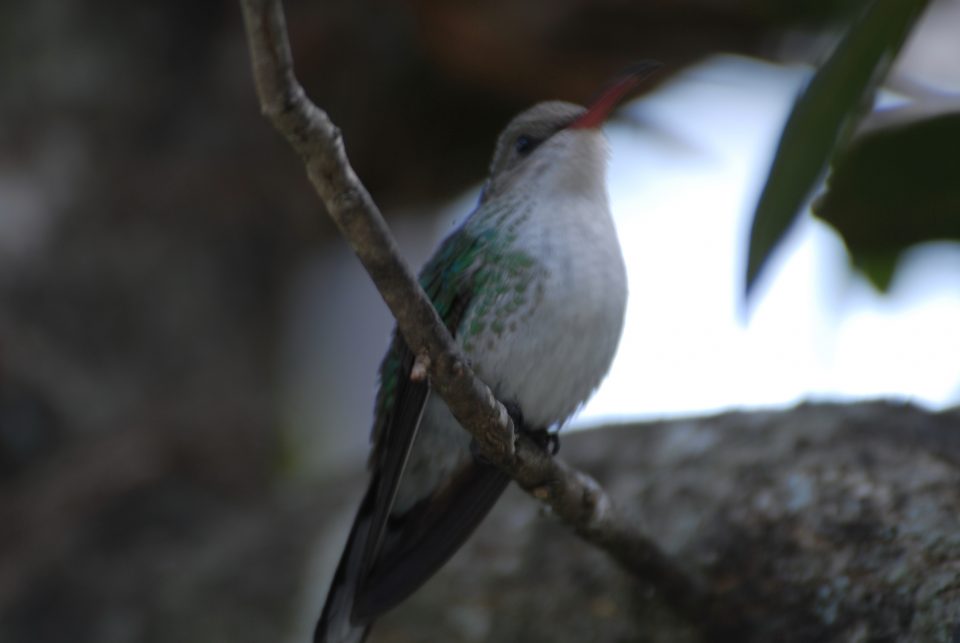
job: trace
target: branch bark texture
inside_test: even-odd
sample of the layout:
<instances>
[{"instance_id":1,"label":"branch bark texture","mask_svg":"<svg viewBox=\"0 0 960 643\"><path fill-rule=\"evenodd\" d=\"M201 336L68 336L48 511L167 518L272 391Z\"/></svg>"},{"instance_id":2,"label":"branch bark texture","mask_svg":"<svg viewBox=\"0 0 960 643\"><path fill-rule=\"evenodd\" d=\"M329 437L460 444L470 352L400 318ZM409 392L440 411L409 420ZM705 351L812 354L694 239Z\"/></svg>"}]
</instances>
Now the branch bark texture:
<instances>
[{"instance_id":1,"label":"branch bark texture","mask_svg":"<svg viewBox=\"0 0 960 643\"><path fill-rule=\"evenodd\" d=\"M374 202L350 166L340 132L327 115L307 98L296 78L281 3L277 0L241 0L257 91L263 113L301 156L311 181L329 213L371 277L398 323L400 331L414 353L425 355L432 388L440 394L463 427L476 439L483 454L528 492L546 504L582 538L605 551L628 570L656 587L676 610L703 615L708 603L704 590L652 542L614 510L608 496L592 478L547 455L531 441L515 435L510 417L488 388L474 374L412 273L400 257L396 244Z\"/></svg>"}]
</instances>

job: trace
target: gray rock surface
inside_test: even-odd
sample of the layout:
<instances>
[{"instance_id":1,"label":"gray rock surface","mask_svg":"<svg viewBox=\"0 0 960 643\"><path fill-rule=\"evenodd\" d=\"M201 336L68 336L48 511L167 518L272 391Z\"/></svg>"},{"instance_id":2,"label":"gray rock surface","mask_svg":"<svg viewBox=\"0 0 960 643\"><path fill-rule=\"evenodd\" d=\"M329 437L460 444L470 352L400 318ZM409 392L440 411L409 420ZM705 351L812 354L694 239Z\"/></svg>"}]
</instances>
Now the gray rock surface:
<instances>
[{"instance_id":1,"label":"gray rock surface","mask_svg":"<svg viewBox=\"0 0 960 643\"><path fill-rule=\"evenodd\" d=\"M849 406L805 405L788 412L736 413L709 418L616 428L565 437L563 456L597 477L623 510L630 513L657 541L718 591L746 605L754 630L721 638L760 641L955 641L960 634L960 414L930 415L910 406L878 403ZM377 625L370 641L695 641L718 639L671 615L640 579L632 578L543 513L534 501L512 489L465 549L418 594Z\"/></svg>"},{"instance_id":2,"label":"gray rock surface","mask_svg":"<svg viewBox=\"0 0 960 643\"><path fill-rule=\"evenodd\" d=\"M742 413L609 428L563 436L562 457L597 477L620 508L715 591L744 605L754 629L725 637L707 634L703 624L673 615L647 586L570 533L531 498L511 488L478 532L435 578L375 626L369 643L502 641L506 642L629 641L691 643L710 640L808 642L899 641L916 643L956 641L960 628L960 412L933 414L908 405L865 403L850 405L811 404L784 411ZM213 484L172 452L159 459L153 449L101 443L104 461L124 459L127 477L98 480L95 465L57 460L60 479L43 488L23 478L0 497L0 640L5 643L167 641L229 642L307 641L365 480L361 473L320 483L287 483L256 495ZM97 496L96 488L110 488L110 496Z\"/></svg>"}]
</instances>

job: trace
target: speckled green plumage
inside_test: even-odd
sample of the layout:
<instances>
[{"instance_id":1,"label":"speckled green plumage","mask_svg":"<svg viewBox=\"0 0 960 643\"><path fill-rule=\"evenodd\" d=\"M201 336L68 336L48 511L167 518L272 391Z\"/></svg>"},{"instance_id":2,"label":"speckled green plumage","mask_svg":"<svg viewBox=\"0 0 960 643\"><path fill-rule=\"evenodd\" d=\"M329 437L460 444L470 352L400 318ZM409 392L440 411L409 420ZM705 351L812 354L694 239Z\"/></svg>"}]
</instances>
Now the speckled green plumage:
<instances>
[{"instance_id":1,"label":"speckled green plumage","mask_svg":"<svg viewBox=\"0 0 960 643\"><path fill-rule=\"evenodd\" d=\"M516 247L516 227L524 217L508 210L510 206L516 208L517 203L501 204L488 203L475 212L465 224L445 240L421 271L419 281L450 332L457 337L467 352L474 349L478 337L497 336L505 330L505 319L516 312L524 303L529 295L529 283L536 264L529 255ZM376 447L370 463L379 457L377 452L387 447L379 438L384 430L404 413L404 404L419 404L418 395L406 396L412 385L407 379L413 358L404 341L395 329L391 345L380 366L380 385L375 406L376 414L372 437Z\"/></svg>"}]
</instances>

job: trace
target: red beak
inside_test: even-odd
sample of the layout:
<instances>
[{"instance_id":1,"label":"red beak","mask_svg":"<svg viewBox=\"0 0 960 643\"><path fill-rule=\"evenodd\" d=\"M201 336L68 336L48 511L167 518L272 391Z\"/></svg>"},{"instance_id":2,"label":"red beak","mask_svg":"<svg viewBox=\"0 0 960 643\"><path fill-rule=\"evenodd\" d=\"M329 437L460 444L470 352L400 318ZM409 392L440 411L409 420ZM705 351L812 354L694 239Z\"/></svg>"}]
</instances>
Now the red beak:
<instances>
[{"instance_id":1,"label":"red beak","mask_svg":"<svg viewBox=\"0 0 960 643\"><path fill-rule=\"evenodd\" d=\"M636 88L641 82L662 66L658 61L644 61L630 68L627 73L607 89L590 105L585 113L568 125L568 129L583 129L599 127L613 110L629 92Z\"/></svg>"}]
</instances>

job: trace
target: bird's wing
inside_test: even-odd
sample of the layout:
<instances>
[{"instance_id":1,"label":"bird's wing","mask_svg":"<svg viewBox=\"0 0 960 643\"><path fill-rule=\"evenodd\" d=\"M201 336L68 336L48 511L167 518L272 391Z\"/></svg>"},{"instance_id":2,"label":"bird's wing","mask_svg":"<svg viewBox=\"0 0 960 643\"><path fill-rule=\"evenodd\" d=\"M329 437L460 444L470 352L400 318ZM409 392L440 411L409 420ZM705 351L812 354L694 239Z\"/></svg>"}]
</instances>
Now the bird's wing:
<instances>
[{"instance_id":1,"label":"bird's wing","mask_svg":"<svg viewBox=\"0 0 960 643\"><path fill-rule=\"evenodd\" d=\"M430 392L428 383L409 380L415 357L397 331L381 367L370 466L373 476L354 523L317 628L316 641L326 641L321 632L335 628L337 619L366 624L416 590L455 552L491 508L510 480L493 467L477 463L468 465L443 490L425 498L399 516L393 512L394 501ZM449 236L421 273L420 282L448 329L455 335L471 302L472 283L477 274L477 256L489 239L484 236L472 236L462 229Z\"/></svg>"},{"instance_id":2,"label":"bird's wing","mask_svg":"<svg viewBox=\"0 0 960 643\"><path fill-rule=\"evenodd\" d=\"M414 382L409 378L415 357L396 328L390 347L380 367L380 386L376 402L376 416L372 436L373 449L368 465L374 476L370 486L376 485L377 489L370 537L367 541L366 560L371 563L379 558L379 551L407 460L415 440L430 391L428 381ZM471 300L471 284L476 271L473 266L478 251L484 239L473 236L461 229L446 239L429 262L422 269L419 281L448 330L455 336Z\"/></svg>"}]
</instances>

